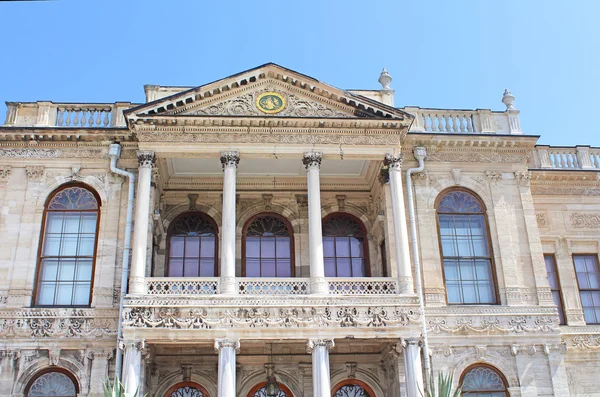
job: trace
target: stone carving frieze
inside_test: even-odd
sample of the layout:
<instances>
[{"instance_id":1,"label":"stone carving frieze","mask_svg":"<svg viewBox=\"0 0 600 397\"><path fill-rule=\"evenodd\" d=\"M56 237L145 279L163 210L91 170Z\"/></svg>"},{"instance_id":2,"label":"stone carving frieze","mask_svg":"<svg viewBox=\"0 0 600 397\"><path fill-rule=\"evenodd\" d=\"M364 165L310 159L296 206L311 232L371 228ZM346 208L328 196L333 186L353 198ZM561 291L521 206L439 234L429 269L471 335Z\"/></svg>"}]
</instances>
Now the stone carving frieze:
<instances>
[{"instance_id":1,"label":"stone carving frieze","mask_svg":"<svg viewBox=\"0 0 600 397\"><path fill-rule=\"evenodd\" d=\"M534 186L530 189L533 195L548 195L555 196L553 195L589 196L600 196L600 188L592 187L569 187L547 186Z\"/></svg>"},{"instance_id":2,"label":"stone carving frieze","mask_svg":"<svg viewBox=\"0 0 600 397\"><path fill-rule=\"evenodd\" d=\"M572 213L569 218L570 218L571 226L574 228L596 228L600 227L600 214L596 213Z\"/></svg>"},{"instance_id":3,"label":"stone carving frieze","mask_svg":"<svg viewBox=\"0 0 600 397\"><path fill-rule=\"evenodd\" d=\"M492 164L497 163L518 163L516 164L526 163L529 157L528 153L526 151L514 153L516 152L476 152L472 150L468 151L443 151L438 148L428 148L426 161L435 162L469 162L488 163Z\"/></svg>"},{"instance_id":4,"label":"stone carving frieze","mask_svg":"<svg viewBox=\"0 0 600 397\"><path fill-rule=\"evenodd\" d=\"M55 148L4 148L0 150L0 157L3 158L80 158L103 158L107 156L107 149L101 148L67 148L63 149Z\"/></svg>"},{"instance_id":5,"label":"stone carving frieze","mask_svg":"<svg viewBox=\"0 0 600 397\"><path fill-rule=\"evenodd\" d=\"M350 113L341 111L312 100L304 98L292 93L287 93L275 91L272 87L268 87L262 91L250 92L237 97L228 99L190 112L189 115L215 116L271 116L296 117L341 117L346 118L355 117L355 115ZM262 92L273 91L285 97L287 105L281 112L270 114L263 113L257 108L256 103L257 98Z\"/></svg>"},{"instance_id":6,"label":"stone carving frieze","mask_svg":"<svg viewBox=\"0 0 600 397\"><path fill-rule=\"evenodd\" d=\"M540 212L536 213L536 219L538 227L543 228L544 228L548 227L548 223L547 214L544 212Z\"/></svg>"},{"instance_id":7,"label":"stone carving frieze","mask_svg":"<svg viewBox=\"0 0 600 397\"><path fill-rule=\"evenodd\" d=\"M437 317L431 318L427 321L428 330L433 334L474 334L487 333L510 334L543 333L556 333L559 331L558 324L558 318L553 316L487 316L485 317L476 317L470 318L466 317L452 318Z\"/></svg>"},{"instance_id":8,"label":"stone carving frieze","mask_svg":"<svg viewBox=\"0 0 600 397\"><path fill-rule=\"evenodd\" d=\"M416 308L374 306L370 307L285 307L227 308L207 308L131 307L127 307L124 312L124 326L134 328L160 328L188 330L193 329L263 328L301 328L356 327L405 327L419 322L420 316Z\"/></svg>"}]
</instances>

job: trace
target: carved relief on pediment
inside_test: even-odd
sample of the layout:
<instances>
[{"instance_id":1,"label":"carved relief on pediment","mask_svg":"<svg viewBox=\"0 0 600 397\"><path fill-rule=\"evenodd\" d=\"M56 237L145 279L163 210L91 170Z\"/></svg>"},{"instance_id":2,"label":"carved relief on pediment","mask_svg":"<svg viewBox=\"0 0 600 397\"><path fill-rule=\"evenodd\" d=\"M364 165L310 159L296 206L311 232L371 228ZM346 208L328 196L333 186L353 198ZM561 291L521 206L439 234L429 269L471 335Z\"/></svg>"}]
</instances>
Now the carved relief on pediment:
<instances>
[{"instance_id":1,"label":"carved relief on pediment","mask_svg":"<svg viewBox=\"0 0 600 397\"><path fill-rule=\"evenodd\" d=\"M350 112L345 112L328 105L298 95L294 93L285 92L272 86L268 86L260 90L249 92L245 94L207 105L184 114L191 115L214 116L267 116L300 117L335 117L350 118L356 116ZM269 103L268 100L282 98L278 103ZM265 94L270 94L265 101Z\"/></svg>"}]
</instances>

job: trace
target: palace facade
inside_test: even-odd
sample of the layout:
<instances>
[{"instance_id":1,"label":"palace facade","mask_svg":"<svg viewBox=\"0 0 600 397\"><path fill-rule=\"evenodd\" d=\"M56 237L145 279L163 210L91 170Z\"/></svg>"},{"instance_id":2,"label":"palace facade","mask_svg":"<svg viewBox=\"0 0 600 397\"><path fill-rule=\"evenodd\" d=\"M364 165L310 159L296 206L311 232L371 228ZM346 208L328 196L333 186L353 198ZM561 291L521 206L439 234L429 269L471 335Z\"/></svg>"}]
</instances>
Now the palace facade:
<instances>
[{"instance_id":1,"label":"palace facade","mask_svg":"<svg viewBox=\"0 0 600 397\"><path fill-rule=\"evenodd\" d=\"M342 90L273 63L198 87L145 86L146 103L8 103L7 119L0 129L0 397L102 396L102 380L121 373L130 391L137 389L151 397L350 397L419 396L429 362L433 376L446 372L472 396L600 396L597 380L600 367L600 149L588 146L556 147L536 145L539 137L522 132L511 92L503 92L503 111L396 107L389 73L382 71L379 90Z\"/></svg>"}]
</instances>

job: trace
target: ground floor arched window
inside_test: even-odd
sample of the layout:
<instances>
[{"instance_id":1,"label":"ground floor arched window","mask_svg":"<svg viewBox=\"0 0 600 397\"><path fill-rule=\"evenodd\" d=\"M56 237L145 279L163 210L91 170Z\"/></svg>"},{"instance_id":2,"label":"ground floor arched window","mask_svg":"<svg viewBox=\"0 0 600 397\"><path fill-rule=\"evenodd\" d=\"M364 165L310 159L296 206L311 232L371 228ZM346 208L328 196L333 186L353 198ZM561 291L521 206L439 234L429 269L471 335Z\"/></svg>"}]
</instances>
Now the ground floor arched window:
<instances>
[{"instance_id":1,"label":"ground floor arched window","mask_svg":"<svg viewBox=\"0 0 600 397\"><path fill-rule=\"evenodd\" d=\"M496 369L486 365L475 365L466 369L463 373L462 378L460 383L462 388L463 394L475 397L508 397L507 384L503 375L498 371Z\"/></svg>"},{"instance_id":2,"label":"ground floor arched window","mask_svg":"<svg viewBox=\"0 0 600 397\"><path fill-rule=\"evenodd\" d=\"M209 397L208 392L200 385L194 382L183 382L175 385L169 389L165 395L165 397Z\"/></svg>"},{"instance_id":3,"label":"ground floor arched window","mask_svg":"<svg viewBox=\"0 0 600 397\"><path fill-rule=\"evenodd\" d=\"M77 383L73 375L65 371L57 370L50 371L44 371L36 375L32 380L26 389L25 397L76 397L78 393L78 388Z\"/></svg>"},{"instance_id":4,"label":"ground floor arched window","mask_svg":"<svg viewBox=\"0 0 600 397\"><path fill-rule=\"evenodd\" d=\"M333 391L333 397L375 397L374 391L366 384L356 379L348 379L341 382L334 386Z\"/></svg>"},{"instance_id":5,"label":"ground floor arched window","mask_svg":"<svg viewBox=\"0 0 600 397\"><path fill-rule=\"evenodd\" d=\"M248 397L267 397L266 390L266 382L262 382L251 389L247 396ZM294 397L293 393L292 393L288 387L281 383L277 383L280 389L279 393L277 397Z\"/></svg>"}]
</instances>

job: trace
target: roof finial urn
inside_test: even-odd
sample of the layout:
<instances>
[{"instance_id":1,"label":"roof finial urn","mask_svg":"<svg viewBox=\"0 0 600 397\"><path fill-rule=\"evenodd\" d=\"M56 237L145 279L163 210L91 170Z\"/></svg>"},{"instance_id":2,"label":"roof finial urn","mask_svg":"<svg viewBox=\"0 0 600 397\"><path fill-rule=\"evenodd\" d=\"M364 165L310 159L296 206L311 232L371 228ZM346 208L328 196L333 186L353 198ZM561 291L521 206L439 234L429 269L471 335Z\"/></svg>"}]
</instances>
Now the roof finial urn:
<instances>
[{"instance_id":1,"label":"roof finial urn","mask_svg":"<svg viewBox=\"0 0 600 397\"><path fill-rule=\"evenodd\" d=\"M378 80L378 81L382 86L384 91L392 91L392 89L390 86L390 84L392 80L392 78L385 68L384 67Z\"/></svg>"},{"instance_id":2,"label":"roof finial urn","mask_svg":"<svg viewBox=\"0 0 600 397\"><path fill-rule=\"evenodd\" d=\"M502 100L503 104L505 104L507 110L516 110L513 104L515 100L515 98L508 89L505 89Z\"/></svg>"}]
</instances>

